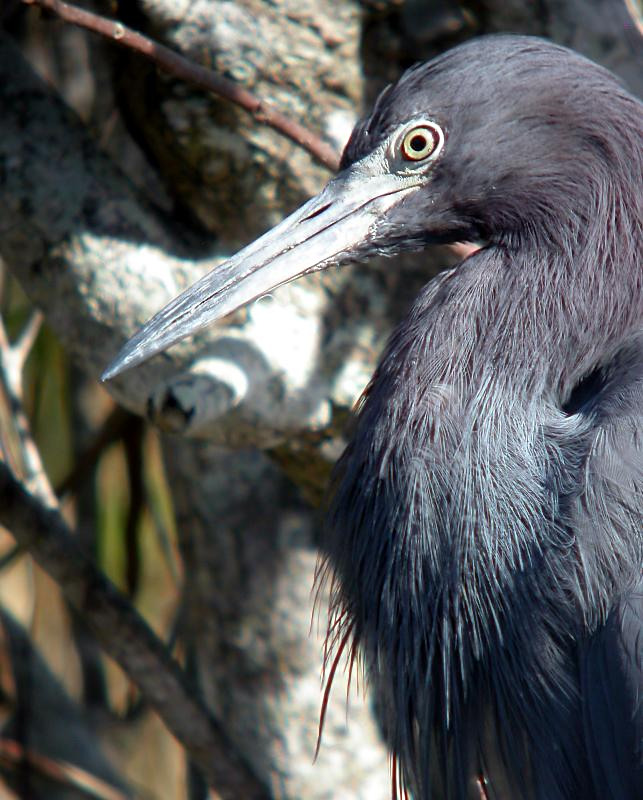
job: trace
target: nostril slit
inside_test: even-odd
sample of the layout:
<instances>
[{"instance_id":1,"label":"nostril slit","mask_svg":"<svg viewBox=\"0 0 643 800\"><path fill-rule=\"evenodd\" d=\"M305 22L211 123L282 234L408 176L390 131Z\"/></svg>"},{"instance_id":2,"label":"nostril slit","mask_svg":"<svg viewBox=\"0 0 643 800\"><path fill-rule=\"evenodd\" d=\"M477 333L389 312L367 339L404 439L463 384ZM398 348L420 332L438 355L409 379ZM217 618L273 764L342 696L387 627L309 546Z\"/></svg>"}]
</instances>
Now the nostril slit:
<instances>
[{"instance_id":1,"label":"nostril slit","mask_svg":"<svg viewBox=\"0 0 643 800\"><path fill-rule=\"evenodd\" d=\"M301 219L300 223L310 220L318 216L328 209L331 205L331 203L327 203L307 216Z\"/></svg>"}]
</instances>

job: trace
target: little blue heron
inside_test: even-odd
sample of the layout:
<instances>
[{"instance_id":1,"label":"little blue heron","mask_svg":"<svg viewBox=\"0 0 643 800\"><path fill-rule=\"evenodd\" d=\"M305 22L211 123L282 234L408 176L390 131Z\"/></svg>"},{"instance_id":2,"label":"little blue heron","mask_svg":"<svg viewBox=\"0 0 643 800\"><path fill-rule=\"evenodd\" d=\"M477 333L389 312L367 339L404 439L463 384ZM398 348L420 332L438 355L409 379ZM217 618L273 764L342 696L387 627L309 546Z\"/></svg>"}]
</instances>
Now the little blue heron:
<instances>
[{"instance_id":1,"label":"little blue heron","mask_svg":"<svg viewBox=\"0 0 643 800\"><path fill-rule=\"evenodd\" d=\"M641 106L608 71L564 48L531 37L497 36L477 38L411 70L381 94L370 115L356 126L344 151L340 174L297 212L171 302L133 337L104 376L110 378L280 284L339 262L448 242L483 242L481 249L428 283L394 333L359 405L351 440L335 471L326 544L326 572L332 576L329 637L339 650L361 651L400 778L394 782L418 800L481 798L509 800L632 800L643 797L643 361Z\"/></svg>"}]
</instances>

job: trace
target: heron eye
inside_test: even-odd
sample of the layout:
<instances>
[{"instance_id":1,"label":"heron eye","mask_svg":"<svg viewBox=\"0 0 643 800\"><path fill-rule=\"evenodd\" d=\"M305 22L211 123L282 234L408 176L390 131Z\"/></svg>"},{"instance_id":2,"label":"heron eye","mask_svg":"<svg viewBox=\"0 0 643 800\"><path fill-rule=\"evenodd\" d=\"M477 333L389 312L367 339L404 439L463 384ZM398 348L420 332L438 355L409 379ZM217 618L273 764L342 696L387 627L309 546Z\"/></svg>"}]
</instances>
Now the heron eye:
<instances>
[{"instance_id":1,"label":"heron eye","mask_svg":"<svg viewBox=\"0 0 643 800\"><path fill-rule=\"evenodd\" d=\"M406 133L402 141L401 149L403 157L407 160L414 161L421 161L436 153L440 147L443 140L443 135L441 130L436 126L425 124L413 128Z\"/></svg>"}]
</instances>

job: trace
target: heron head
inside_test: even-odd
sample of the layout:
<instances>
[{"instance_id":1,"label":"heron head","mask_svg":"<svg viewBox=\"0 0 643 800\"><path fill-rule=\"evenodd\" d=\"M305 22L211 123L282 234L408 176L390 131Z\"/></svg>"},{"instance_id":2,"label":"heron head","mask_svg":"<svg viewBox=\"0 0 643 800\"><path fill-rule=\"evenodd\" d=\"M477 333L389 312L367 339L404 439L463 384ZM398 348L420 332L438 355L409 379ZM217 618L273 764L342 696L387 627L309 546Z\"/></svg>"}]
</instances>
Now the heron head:
<instances>
[{"instance_id":1,"label":"heron head","mask_svg":"<svg viewBox=\"0 0 643 800\"><path fill-rule=\"evenodd\" d=\"M605 197L607 185L622 182L641 186L641 106L608 71L572 51L535 37L495 35L474 39L408 71L380 95L370 115L356 125L343 154L341 168L349 171L378 153L384 170L393 175L416 173L416 190L400 193L385 215L380 217L370 231L369 245L384 252L439 242L472 241L512 244L556 243L591 223ZM413 127L422 125L437 132L434 152L408 153Z\"/></svg>"}]
</instances>

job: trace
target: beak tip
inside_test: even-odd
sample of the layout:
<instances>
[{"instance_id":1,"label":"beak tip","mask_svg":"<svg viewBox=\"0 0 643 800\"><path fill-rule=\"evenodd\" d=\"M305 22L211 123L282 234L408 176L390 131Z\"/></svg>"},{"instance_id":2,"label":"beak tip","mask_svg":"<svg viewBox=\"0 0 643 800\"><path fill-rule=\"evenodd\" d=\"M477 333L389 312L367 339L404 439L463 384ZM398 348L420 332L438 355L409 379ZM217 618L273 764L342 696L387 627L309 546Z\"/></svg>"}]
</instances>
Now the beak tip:
<instances>
[{"instance_id":1,"label":"beak tip","mask_svg":"<svg viewBox=\"0 0 643 800\"><path fill-rule=\"evenodd\" d=\"M118 375L123 371L123 367L121 365L119 360L116 360L109 365L102 373L99 378L100 382L105 383L109 381Z\"/></svg>"},{"instance_id":2,"label":"beak tip","mask_svg":"<svg viewBox=\"0 0 643 800\"><path fill-rule=\"evenodd\" d=\"M132 347L129 341L118 354L114 360L109 364L100 376L100 382L106 383L137 364L143 359L137 357L137 349Z\"/></svg>"}]
</instances>

